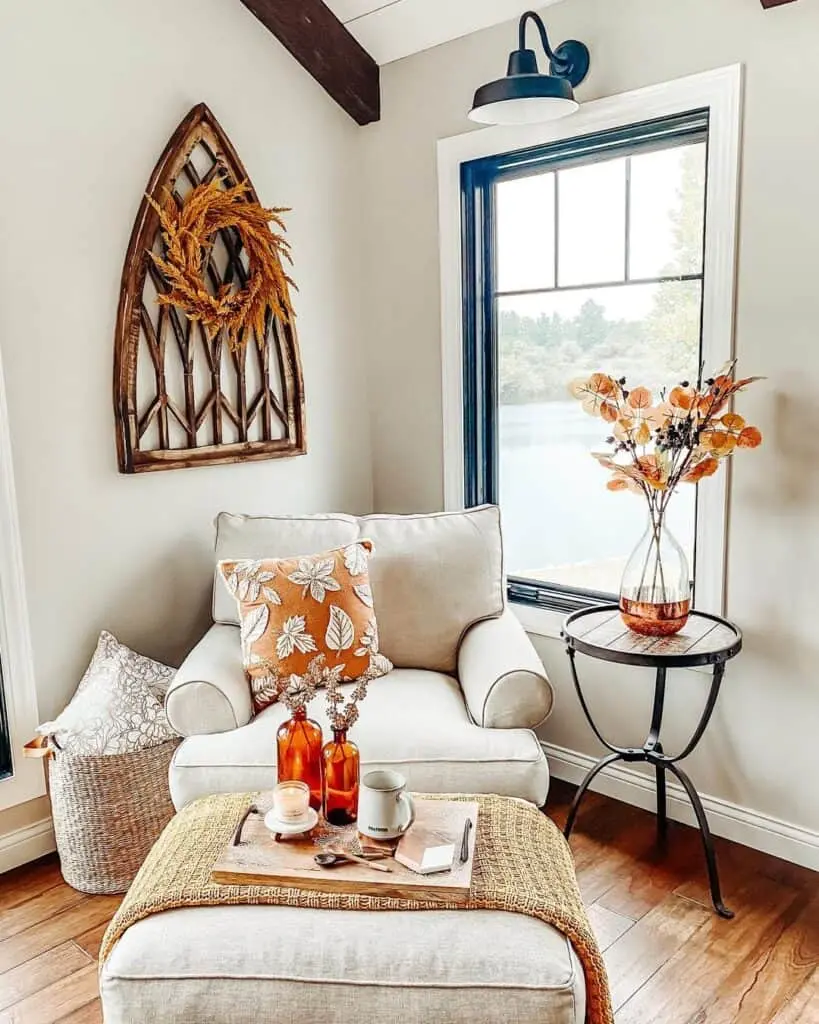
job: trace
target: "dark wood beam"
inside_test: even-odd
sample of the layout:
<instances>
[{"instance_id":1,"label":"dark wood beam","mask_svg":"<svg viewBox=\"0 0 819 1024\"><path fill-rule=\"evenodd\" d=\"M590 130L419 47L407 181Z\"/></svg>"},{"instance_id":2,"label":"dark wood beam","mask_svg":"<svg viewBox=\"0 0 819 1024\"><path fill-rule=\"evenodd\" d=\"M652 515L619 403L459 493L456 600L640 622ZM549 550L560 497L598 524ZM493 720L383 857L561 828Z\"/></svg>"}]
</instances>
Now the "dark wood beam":
<instances>
[{"instance_id":1,"label":"dark wood beam","mask_svg":"<svg viewBox=\"0 0 819 1024\"><path fill-rule=\"evenodd\" d=\"M767 9L775 7L789 3L795 0L761 0L762 6Z\"/></svg>"},{"instance_id":2,"label":"dark wood beam","mask_svg":"<svg viewBox=\"0 0 819 1024\"><path fill-rule=\"evenodd\" d=\"M377 64L322 0L241 0L245 5L276 37L343 109L362 126L380 119L380 70Z\"/></svg>"}]
</instances>

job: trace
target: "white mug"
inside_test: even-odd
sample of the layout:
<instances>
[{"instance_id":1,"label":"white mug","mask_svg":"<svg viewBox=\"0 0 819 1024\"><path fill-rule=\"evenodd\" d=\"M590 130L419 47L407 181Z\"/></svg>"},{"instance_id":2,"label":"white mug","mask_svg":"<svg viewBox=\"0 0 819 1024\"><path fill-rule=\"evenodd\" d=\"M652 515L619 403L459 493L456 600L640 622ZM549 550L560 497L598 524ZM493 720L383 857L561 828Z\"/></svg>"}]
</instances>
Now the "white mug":
<instances>
[{"instance_id":1,"label":"white mug","mask_svg":"<svg viewBox=\"0 0 819 1024\"><path fill-rule=\"evenodd\" d=\"M373 839L393 839L404 835L415 821L415 807L411 796L406 791L407 784L405 778L397 772L386 770L370 771L362 780L359 794L358 827L359 832Z\"/></svg>"}]
</instances>

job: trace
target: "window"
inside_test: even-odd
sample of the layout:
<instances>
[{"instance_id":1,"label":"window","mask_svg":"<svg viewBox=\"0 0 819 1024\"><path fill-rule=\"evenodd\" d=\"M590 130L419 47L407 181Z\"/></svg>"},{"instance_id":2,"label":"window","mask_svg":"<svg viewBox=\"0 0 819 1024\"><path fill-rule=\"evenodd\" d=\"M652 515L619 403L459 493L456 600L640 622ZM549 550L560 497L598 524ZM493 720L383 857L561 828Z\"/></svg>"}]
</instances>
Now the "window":
<instances>
[{"instance_id":1,"label":"window","mask_svg":"<svg viewBox=\"0 0 819 1024\"><path fill-rule=\"evenodd\" d=\"M590 452L604 449L601 421L588 417L566 391L569 380L602 369L658 390L667 384L695 378L701 360L706 178L709 115L706 109L463 164L466 416L465 435L467 503L498 502L503 510L507 568L512 596L570 609L616 593L624 565L644 529L642 506L607 490ZM676 495L669 514L671 528L696 566L696 492L691 487Z\"/></svg>"},{"instance_id":2,"label":"window","mask_svg":"<svg viewBox=\"0 0 819 1024\"><path fill-rule=\"evenodd\" d=\"M445 505L450 510L489 500L503 508L507 571L518 615L531 632L558 636L563 612L608 597L619 583L615 562L636 543L644 515L637 498L608 494L593 461L584 454L605 440L601 422L579 415L570 423L556 412L568 379L581 374L592 347L606 367L627 359L626 374L671 383L698 349L706 366L719 367L733 355L737 225L742 101L742 68L736 65L584 103L574 116L544 125L485 128L438 141L444 484ZM718 474L694 493L678 494L674 531L695 556L696 607L715 614L724 612L728 475ZM630 536L621 543L622 521L627 516ZM662 344L648 345L649 325ZM556 366L559 349L567 366ZM525 407L540 405L540 416Z\"/></svg>"},{"instance_id":3,"label":"window","mask_svg":"<svg viewBox=\"0 0 819 1024\"><path fill-rule=\"evenodd\" d=\"M2 360L0 355L0 811L44 795L45 785L41 762L22 757L22 745L32 738L39 719L37 706L20 537ZM8 847L4 855L0 849L0 862L8 863L8 857L13 856Z\"/></svg>"}]
</instances>

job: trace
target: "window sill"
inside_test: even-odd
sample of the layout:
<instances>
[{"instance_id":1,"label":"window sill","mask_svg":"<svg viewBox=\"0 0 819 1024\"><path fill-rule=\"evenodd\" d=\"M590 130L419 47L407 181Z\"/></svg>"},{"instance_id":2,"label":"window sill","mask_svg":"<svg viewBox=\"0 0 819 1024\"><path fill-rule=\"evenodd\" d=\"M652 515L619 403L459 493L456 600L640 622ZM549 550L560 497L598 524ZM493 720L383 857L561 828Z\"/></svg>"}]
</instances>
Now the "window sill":
<instances>
[{"instance_id":1,"label":"window sill","mask_svg":"<svg viewBox=\"0 0 819 1024\"><path fill-rule=\"evenodd\" d=\"M569 615L582 610L617 601L616 596L528 578L524 579L509 577L507 591L508 600L518 618L529 633L549 638L560 639L563 625Z\"/></svg>"},{"instance_id":2,"label":"window sill","mask_svg":"<svg viewBox=\"0 0 819 1024\"><path fill-rule=\"evenodd\" d=\"M542 637L553 639L560 639L562 627L567 617L567 613L534 606L534 604L511 600L510 607L527 632Z\"/></svg>"}]
</instances>

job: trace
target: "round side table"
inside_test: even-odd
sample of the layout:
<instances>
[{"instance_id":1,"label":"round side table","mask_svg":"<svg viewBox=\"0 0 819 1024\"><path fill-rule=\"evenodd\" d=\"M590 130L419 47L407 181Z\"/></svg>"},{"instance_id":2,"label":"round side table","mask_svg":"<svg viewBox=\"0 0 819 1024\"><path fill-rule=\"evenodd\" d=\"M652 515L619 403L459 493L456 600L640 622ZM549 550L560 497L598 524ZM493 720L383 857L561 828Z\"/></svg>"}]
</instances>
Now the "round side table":
<instances>
[{"instance_id":1,"label":"round side table","mask_svg":"<svg viewBox=\"0 0 819 1024\"><path fill-rule=\"evenodd\" d=\"M678 763L694 751L706 730L717 701L727 662L742 650L742 636L739 629L723 618L693 611L684 629L674 636L663 638L645 637L630 631L622 621L618 605L611 604L578 611L567 618L562 633L571 667L574 684L583 711L596 737L610 752L589 771L574 798L564 831L567 839L572 831L580 804L591 782L606 767L616 762L647 762L655 766L658 830L662 838L667 829L666 772L670 772L683 786L692 804L702 836L712 900L716 912L725 919L735 916L723 904L713 840L701 800L692 782ZM577 653L603 661L655 668L656 674L652 715L648 735L642 747L626 748L613 745L603 735L593 719L582 691L576 664ZM713 674L709 693L703 713L691 739L679 755L667 755L660 740L668 669L713 666Z\"/></svg>"}]
</instances>

